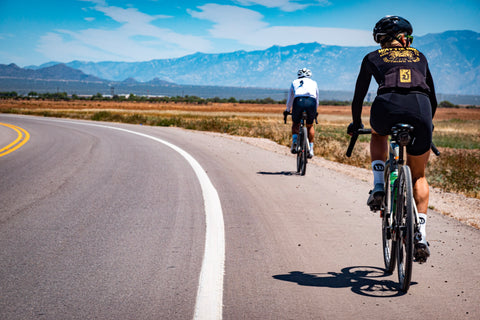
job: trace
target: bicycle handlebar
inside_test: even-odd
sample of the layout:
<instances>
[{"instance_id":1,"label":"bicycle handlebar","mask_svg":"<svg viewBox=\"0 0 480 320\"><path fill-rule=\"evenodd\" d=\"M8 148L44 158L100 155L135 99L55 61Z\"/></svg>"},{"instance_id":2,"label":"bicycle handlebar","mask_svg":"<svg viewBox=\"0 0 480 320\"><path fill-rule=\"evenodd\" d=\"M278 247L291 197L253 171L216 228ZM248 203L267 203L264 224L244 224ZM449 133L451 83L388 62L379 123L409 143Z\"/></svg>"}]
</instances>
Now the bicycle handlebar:
<instances>
[{"instance_id":1,"label":"bicycle handlebar","mask_svg":"<svg viewBox=\"0 0 480 320\"><path fill-rule=\"evenodd\" d=\"M290 112L285 111L283 112L284 118L284 123L286 124L287 117L288 115L292 115L292 113ZM318 124L318 113L317 111L315 118L315 123Z\"/></svg>"},{"instance_id":2,"label":"bicycle handlebar","mask_svg":"<svg viewBox=\"0 0 480 320\"><path fill-rule=\"evenodd\" d=\"M360 134L371 134L373 130L369 129L358 129L357 131L352 134L349 145L347 149L346 156L349 157L351 156L354 146ZM436 156L440 156L440 152L434 144L432 141L431 145L431 149Z\"/></svg>"},{"instance_id":3,"label":"bicycle handlebar","mask_svg":"<svg viewBox=\"0 0 480 320\"><path fill-rule=\"evenodd\" d=\"M434 144L432 141L431 145L431 149L433 153L437 156L440 156L440 152Z\"/></svg>"},{"instance_id":4,"label":"bicycle handlebar","mask_svg":"<svg viewBox=\"0 0 480 320\"><path fill-rule=\"evenodd\" d=\"M291 113L286 111L283 112L284 118L284 122L286 125L287 116L290 115L291 115Z\"/></svg>"},{"instance_id":5,"label":"bicycle handlebar","mask_svg":"<svg viewBox=\"0 0 480 320\"><path fill-rule=\"evenodd\" d=\"M360 134L371 134L372 130L370 129L358 129L357 131L352 134L349 145L347 149L346 156L349 157L351 156L354 146Z\"/></svg>"}]
</instances>

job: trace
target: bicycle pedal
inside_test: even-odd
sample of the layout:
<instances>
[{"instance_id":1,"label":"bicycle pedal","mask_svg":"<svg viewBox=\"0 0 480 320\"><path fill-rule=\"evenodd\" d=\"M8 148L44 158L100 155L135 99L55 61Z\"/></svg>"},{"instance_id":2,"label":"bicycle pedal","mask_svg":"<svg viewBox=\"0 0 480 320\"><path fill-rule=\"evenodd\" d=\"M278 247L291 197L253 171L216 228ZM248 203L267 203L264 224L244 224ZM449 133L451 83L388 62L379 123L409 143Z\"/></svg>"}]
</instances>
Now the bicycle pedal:
<instances>
[{"instance_id":1,"label":"bicycle pedal","mask_svg":"<svg viewBox=\"0 0 480 320\"><path fill-rule=\"evenodd\" d=\"M426 245L419 244L421 245L416 244L414 250L414 261L419 263L420 264L425 263L430 255L429 245L428 241Z\"/></svg>"},{"instance_id":2,"label":"bicycle pedal","mask_svg":"<svg viewBox=\"0 0 480 320\"><path fill-rule=\"evenodd\" d=\"M427 258L429 257L425 256L422 256L420 257L414 257L414 262L421 264L425 263L427 262Z\"/></svg>"},{"instance_id":3,"label":"bicycle pedal","mask_svg":"<svg viewBox=\"0 0 480 320\"><path fill-rule=\"evenodd\" d=\"M392 239L392 235L391 228L389 227L387 228L386 229L386 236L388 240Z\"/></svg>"}]
</instances>

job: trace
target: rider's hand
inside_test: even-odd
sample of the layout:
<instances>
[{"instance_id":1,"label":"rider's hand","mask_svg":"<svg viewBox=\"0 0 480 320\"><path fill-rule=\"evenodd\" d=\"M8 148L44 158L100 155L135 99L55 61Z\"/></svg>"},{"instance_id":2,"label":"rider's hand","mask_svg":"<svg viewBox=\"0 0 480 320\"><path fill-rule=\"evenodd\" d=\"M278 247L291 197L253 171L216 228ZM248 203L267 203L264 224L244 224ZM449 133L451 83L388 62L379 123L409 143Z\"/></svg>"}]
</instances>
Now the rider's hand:
<instances>
[{"instance_id":1,"label":"rider's hand","mask_svg":"<svg viewBox=\"0 0 480 320\"><path fill-rule=\"evenodd\" d=\"M287 110L284 110L283 114L285 117L290 114Z\"/></svg>"},{"instance_id":2,"label":"rider's hand","mask_svg":"<svg viewBox=\"0 0 480 320\"><path fill-rule=\"evenodd\" d=\"M353 122L351 123L350 123L347 129L347 134L351 135L350 136L359 129L363 129L364 127L362 123L360 122Z\"/></svg>"}]
</instances>

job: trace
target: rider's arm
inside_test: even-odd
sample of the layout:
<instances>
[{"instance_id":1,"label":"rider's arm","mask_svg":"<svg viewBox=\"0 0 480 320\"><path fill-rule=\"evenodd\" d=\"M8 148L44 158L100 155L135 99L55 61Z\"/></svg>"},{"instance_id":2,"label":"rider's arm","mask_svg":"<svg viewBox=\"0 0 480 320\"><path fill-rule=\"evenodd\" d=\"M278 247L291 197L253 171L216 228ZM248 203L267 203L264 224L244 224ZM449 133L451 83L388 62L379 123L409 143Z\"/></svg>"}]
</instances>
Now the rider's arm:
<instances>
[{"instance_id":1,"label":"rider's arm","mask_svg":"<svg viewBox=\"0 0 480 320\"><path fill-rule=\"evenodd\" d=\"M429 96L431 105L432 115L432 120L433 118L437 108L437 101L435 93L434 85L432 76L428 67L427 65L426 85L427 84L430 89L430 93Z\"/></svg>"},{"instance_id":2,"label":"rider's arm","mask_svg":"<svg viewBox=\"0 0 480 320\"><path fill-rule=\"evenodd\" d=\"M318 84L316 87L316 105L318 108L319 102L319 93Z\"/></svg>"},{"instance_id":3,"label":"rider's arm","mask_svg":"<svg viewBox=\"0 0 480 320\"><path fill-rule=\"evenodd\" d=\"M293 82L291 86L290 85L289 93L286 104L286 111L291 112L293 106L294 96Z\"/></svg>"},{"instance_id":4,"label":"rider's arm","mask_svg":"<svg viewBox=\"0 0 480 320\"><path fill-rule=\"evenodd\" d=\"M364 99L368 91L370 85L371 79L371 74L370 69L368 66L368 61L367 56L363 60L361 66L359 74L357 78L354 95L352 103L352 114L353 122L356 126L362 123L361 117Z\"/></svg>"}]
</instances>

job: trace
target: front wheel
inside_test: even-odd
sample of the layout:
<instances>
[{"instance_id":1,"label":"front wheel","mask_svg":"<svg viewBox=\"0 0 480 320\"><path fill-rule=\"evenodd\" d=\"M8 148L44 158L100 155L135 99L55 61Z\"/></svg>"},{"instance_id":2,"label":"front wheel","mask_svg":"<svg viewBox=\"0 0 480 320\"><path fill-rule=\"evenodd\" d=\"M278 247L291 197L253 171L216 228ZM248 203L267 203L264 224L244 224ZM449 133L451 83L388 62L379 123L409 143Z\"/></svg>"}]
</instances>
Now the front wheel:
<instances>
[{"instance_id":1,"label":"front wheel","mask_svg":"<svg viewBox=\"0 0 480 320\"><path fill-rule=\"evenodd\" d=\"M303 176L306 172L307 159L308 145L307 134L307 130L304 126L300 129L299 138L299 149L297 153L297 173L299 173Z\"/></svg>"},{"instance_id":2,"label":"front wheel","mask_svg":"<svg viewBox=\"0 0 480 320\"><path fill-rule=\"evenodd\" d=\"M296 155L297 173L301 173L301 172L303 165L303 161L301 144L303 139L301 135L299 133L298 142L299 140L296 152Z\"/></svg>"},{"instance_id":3,"label":"front wheel","mask_svg":"<svg viewBox=\"0 0 480 320\"><path fill-rule=\"evenodd\" d=\"M390 186L390 165L388 162L385 167L384 176L385 185L384 186L385 194L383 206L381 213L382 215L382 231L383 253L384 262L387 273L392 273L395 268L396 258L396 245L394 227L393 221L394 219L394 204L391 197L392 194Z\"/></svg>"},{"instance_id":4,"label":"front wheel","mask_svg":"<svg viewBox=\"0 0 480 320\"><path fill-rule=\"evenodd\" d=\"M412 273L412 268L414 244L414 237L413 222L414 218L413 189L410 168L406 165L401 168L399 175L396 219L397 227L397 262L400 290L404 292L408 291L410 284Z\"/></svg>"}]
</instances>

